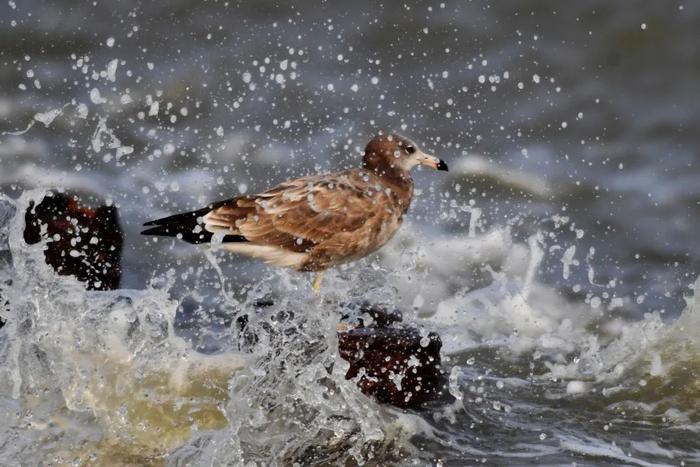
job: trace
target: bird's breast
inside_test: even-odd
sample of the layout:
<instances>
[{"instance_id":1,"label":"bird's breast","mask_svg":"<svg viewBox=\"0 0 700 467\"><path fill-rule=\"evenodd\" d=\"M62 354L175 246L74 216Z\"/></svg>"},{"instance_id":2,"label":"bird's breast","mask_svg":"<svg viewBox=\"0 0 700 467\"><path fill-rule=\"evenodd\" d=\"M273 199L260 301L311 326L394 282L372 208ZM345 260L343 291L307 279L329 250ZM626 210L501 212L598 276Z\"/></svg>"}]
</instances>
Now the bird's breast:
<instances>
[{"instance_id":1,"label":"bird's breast","mask_svg":"<svg viewBox=\"0 0 700 467\"><path fill-rule=\"evenodd\" d=\"M406 213L410 206L413 194L413 183L406 183L401 185L389 187L387 190L389 201L393 210L398 213L400 218Z\"/></svg>"}]
</instances>

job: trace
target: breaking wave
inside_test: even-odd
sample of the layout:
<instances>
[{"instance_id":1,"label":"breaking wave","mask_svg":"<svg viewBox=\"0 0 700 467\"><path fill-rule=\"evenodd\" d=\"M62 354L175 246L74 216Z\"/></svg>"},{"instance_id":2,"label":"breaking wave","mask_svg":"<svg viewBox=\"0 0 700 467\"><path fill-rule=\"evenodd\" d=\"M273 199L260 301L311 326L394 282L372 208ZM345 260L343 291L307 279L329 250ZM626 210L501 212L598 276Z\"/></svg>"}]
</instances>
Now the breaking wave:
<instances>
[{"instance_id":1,"label":"breaking wave","mask_svg":"<svg viewBox=\"0 0 700 467\"><path fill-rule=\"evenodd\" d=\"M172 278L156 278L141 290L87 291L74 277L57 275L43 260L43 244L27 245L22 239L25 212L31 200L41 201L44 192L31 190L18 199L0 198L0 292L6 324L0 331L0 412L4 419L0 448L4 458L20 463L149 464L235 464L247 462L286 464L372 464L405 463L410 459L506 462L527 459L555 463L580 459L599 459L643 465L672 462L700 462L697 434L700 423L700 302L691 295L680 317L666 322L658 312L636 320L567 296L537 280L537 271L556 249L550 249L540 232L518 242L508 227L479 229L429 242L409 227L377 258L330 273L322 301L311 294L304 276L276 271L237 299L224 288L219 292L230 318L224 324L197 330L216 343L215 350L198 351L191 327L177 323L184 306ZM349 365L339 356L336 326L341 316L353 313L352 301L362 299L404 310L404 320L424 332L435 331L442 337L445 368L453 401L410 412L381 405L360 393L353 380L344 379ZM658 430L674 434L659 439ZM217 267L217 254L207 254Z\"/></svg>"}]
</instances>

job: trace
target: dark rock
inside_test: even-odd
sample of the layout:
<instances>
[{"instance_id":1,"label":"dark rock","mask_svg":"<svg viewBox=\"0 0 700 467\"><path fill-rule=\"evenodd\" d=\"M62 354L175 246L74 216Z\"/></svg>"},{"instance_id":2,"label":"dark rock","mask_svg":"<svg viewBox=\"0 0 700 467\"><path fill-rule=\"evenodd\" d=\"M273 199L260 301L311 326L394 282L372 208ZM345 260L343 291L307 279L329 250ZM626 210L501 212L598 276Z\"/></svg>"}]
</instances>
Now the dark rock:
<instances>
[{"instance_id":1,"label":"dark rock","mask_svg":"<svg viewBox=\"0 0 700 467\"><path fill-rule=\"evenodd\" d=\"M349 314L343 315L342 320L346 322L350 321L354 319L359 326L364 327L365 323L367 317L371 318L372 325L376 327L385 327L395 323L400 323L403 319L403 313L399 310L395 310L389 311L379 305L364 301L357 303L343 303L343 308L350 309L355 316L355 318Z\"/></svg>"},{"instance_id":2,"label":"dark rock","mask_svg":"<svg viewBox=\"0 0 700 467\"><path fill-rule=\"evenodd\" d=\"M366 302L353 303L341 303L341 309L350 311L343 315L338 326L338 348L340 356L351 364L345 379L357 379L357 385L364 394L374 398L379 402L403 408L420 408L449 401L450 397L447 387L447 379L441 367L440 349L442 344L438 335L432 332L423 337L418 329L400 324L402 320L402 313L397 310L388 311L380 306ZM259 340L255 330L251 329L248 315L237 316L234 322L238 335L240 351L251 350ZM270 319L276 323L293 321L295 313L287 311L279 311ZM279 327L264 321L258 324L271 335L281 332ZM260 300L253 305L261 312L274 305L271 300ZM331 381L318 381L323 385L332 385Z\"/></svg>"},{"instance_id":3,"label":"dark rock","mask_svg":"<svg viewBox=\"0 0 700 467\"><path fill-rule=\"evenodd\" d=\"M345 379L357 379L358 386L364 394L374 397L378 402L390 404L402 408L418 408L430 403L447 397L446 379L441 367L440 351L442 342L437 334L431 333L423 337L417 329L404 326L388 326L388 323L395 323L397 316L395 312L387 313L377 308L371 308L369 313L375 323L367 327L363 325L338 332L340 356L351 364Z\"/></svg>"},{"instance_id":4,"label":"dark rock","mask_svg":"<svg viewBox=\"0 0 700 467\"><path fill-rule=\"evenodd\" d=\"M77 197L59 193L48 194L38 205L31 204L25 215L25 224L24 239L29 244L35 244L46 239L45 259L60 275L72 275L86 284L86 288L92 290L111 290L119 287L121 276L121 254L123 243L123 236L118 222L117 209L113 206L100 206L94 209L81 205Z\"/></svg>"}]
</instances>

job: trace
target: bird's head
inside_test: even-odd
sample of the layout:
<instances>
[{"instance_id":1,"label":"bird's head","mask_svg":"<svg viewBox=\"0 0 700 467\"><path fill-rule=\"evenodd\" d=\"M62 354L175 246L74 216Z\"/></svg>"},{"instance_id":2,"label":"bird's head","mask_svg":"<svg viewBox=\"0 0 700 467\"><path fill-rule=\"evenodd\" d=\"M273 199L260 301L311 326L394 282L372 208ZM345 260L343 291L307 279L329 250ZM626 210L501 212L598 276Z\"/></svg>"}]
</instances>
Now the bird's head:
<instances>
[{"instance_id":1,"label":"bird's head","mask_svg":"<svg viewBox=\"0 0 700 467\"><path fill-rule=\"evenodd\" d=\"M433 156L422 151L414 142L407 138L396 134L390 135L379 135L372 139L366 146L363 158L363 167L376 172L380 175L402 172L408 172L414 167L418 165L424 165L437 170L448 171L447 163Z\"/></svg>"}]
</instances>

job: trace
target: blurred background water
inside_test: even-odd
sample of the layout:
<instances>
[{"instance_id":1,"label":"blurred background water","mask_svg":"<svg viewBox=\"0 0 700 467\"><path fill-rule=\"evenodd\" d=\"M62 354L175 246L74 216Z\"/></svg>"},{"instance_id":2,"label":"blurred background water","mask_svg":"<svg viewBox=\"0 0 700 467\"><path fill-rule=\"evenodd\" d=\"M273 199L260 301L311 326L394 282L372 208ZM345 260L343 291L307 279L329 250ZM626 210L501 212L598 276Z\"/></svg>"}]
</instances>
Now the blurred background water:
<instances>
[{"instance_id":1,"label":"blurred background water","mask_svg":"<svg viewBox=\"0 0 700 467\"><path fill-rule=\"evenodd\" d=\"M474 419L490 416L467 407L448 423L436 423L452 442L441 445L423 429L424 445L415 440L398 445L422 446L427 459L443 458L457 462L530 463L574 461L595 463L700 462L697 434L698 380L697 337L691 333L682 348L693 349L684 364L687 379L673 380L674 368L646 395L620 388L621 399L650 404L680 398L671 408L686 414L668 429L681 432L659 440L660 428L644 417L616 439L605 439L607 414L593 421L600 408L620 403L597 396L580 401L552 395L551 379L583 380L567 364L586 355L599 362L590 383L625 388L602 375L640 350L626 345L648 336L652 346L683 339L676 320L698 323L686 304L700 264L700 245L695 236L700 226L700 49L700 5L690 2L438 1L434 2L122 1L115 2L14 0L0 4L0 191L13 200L33 188L64 188L96 196L118 206L125 235L123 288L134 289L165 283L178 311L174 318L179 335L196 334L194 347L211 352L223 350L220 335L199 336L201 329L231 323L231 300L242 301L261 283L280 280L270 269L242 258L216 257L226 275L224 283L198 249L171 241L148 242L138 235L142 222L242 193L256 192L290 177L357 166L365 143L378 131L404 133L449 163L449 174L417 173L417 193L404 233L376 265L373 259L335 274L341 282L364 268L375 272L370 283L391 283L395 303L414 308L415 321L427 327L447 326L445 339L464 390L487 377L527 380L539 389L517 386L498 403L524 408L518 415L494 417L486 433L475 433ZM536 288L520 292L532 307L551 311L513 323L520 331L536 321L549 337L576 342L541 368L532 352L504 364L492 354L506 331L493 324L520 312L507 285L512 281ZM426 267L419 293L396 272L404 251L418 244ZM522 457L499 454L522 430L536 432ZM501 312L479 312L472 291L483 290ZM620 353L587 346L591 336L624 348ZM452 314L465 311L470 320L451 337ZM543 342L534 330L535 354L561 345ZM529 280L525 274L538 250L542 256ZM645 368L624 377L646 383ZM538 438L551 424L558 438ZM487 367L467 363L475 355ZM547 381L529 381L534 371ZM596 422L595 435L582 428ZM493 271L509 278L494 282ZM305 286L290 279L292 291ZM618 454L610 442L626 446ZM571 337L583 329L591 335Z\"/></svg>"}]
</instances>

